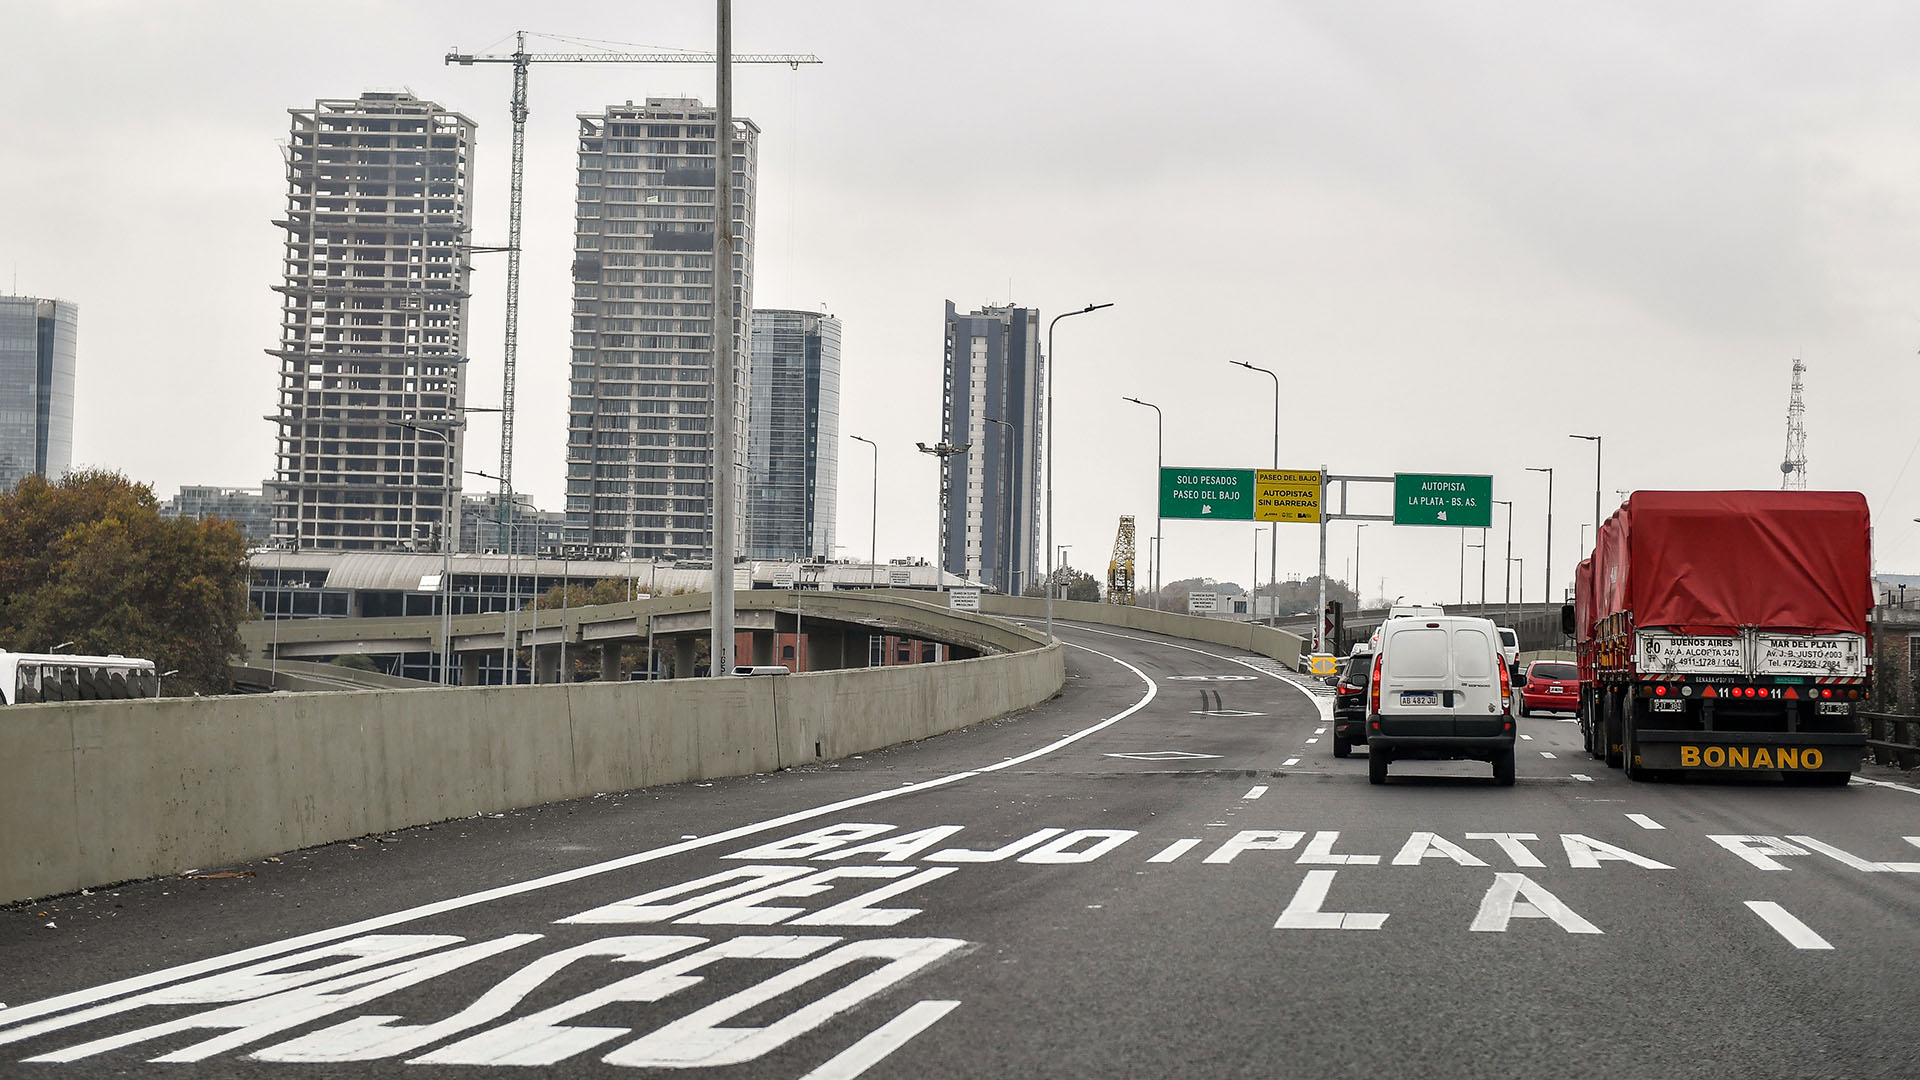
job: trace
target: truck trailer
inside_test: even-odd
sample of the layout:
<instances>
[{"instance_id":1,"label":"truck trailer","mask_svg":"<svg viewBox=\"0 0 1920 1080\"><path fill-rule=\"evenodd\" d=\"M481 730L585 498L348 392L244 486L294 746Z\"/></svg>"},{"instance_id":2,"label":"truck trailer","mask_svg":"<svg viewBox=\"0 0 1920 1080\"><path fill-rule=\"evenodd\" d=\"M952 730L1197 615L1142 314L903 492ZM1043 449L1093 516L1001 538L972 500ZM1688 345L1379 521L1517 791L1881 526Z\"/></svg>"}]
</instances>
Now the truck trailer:
<instances>
[{"instance_id":1,"label":"truck trailer","mask_svg":"<svg viewBox=\"0 0 1920 1080\"><path fill-rule=\"evenodd\" d=\"M1563 629L1576 640L1580 686L1580 725L1588 752L1636 780L1674 776L1693 770L1779 774L1792 783L1844 785L1859 765L1866 742L1853 713L1867 701L1871 675L1868 622L1873 603L1869 510L1864 496L1851 492L1755 491L1637 491L1600 527L1594 549L1575 571L1574 603L1562 610Z\"/></svg>"}]
</instances>

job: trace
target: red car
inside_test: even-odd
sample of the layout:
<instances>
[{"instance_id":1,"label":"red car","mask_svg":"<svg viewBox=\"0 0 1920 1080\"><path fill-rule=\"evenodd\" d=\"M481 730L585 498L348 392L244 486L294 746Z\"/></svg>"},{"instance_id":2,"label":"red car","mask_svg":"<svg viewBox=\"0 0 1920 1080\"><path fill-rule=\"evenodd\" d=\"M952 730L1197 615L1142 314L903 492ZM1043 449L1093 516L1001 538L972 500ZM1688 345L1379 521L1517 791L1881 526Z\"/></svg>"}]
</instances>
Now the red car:
<instances>
[{"instance_id":1,"label":"red car","mask_svg":"<svg viewBox=\"0 0 1920 1080\"><path fill-rule=\"evenodd\" d=\"M1576 712L1578 708L1579 695L1578 672L1574 661L1536 660L1529 664L1526 671L1526 683L1521 689L1520 715L1524 717L1535 711Z\"/></svg>"}]
</instances>

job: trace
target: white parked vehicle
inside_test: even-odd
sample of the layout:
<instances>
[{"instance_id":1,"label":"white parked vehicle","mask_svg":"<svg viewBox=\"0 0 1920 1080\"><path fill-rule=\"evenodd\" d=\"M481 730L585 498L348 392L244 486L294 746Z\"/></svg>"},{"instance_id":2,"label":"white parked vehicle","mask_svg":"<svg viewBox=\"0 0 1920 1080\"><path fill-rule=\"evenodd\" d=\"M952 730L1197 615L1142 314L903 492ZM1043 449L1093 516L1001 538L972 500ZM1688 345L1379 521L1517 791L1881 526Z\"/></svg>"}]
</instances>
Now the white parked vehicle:
<instances>
[{"instance_id":1,"label":"white parked vehicle","mask_svg":"<svg viewBox=\"0 0 1920 1080\"><path fill-rule=\"evenodd\" d=\"M1496 783L1510 786L1515 780L1515 722L1510 714L1514 678L1504 662L1495 625L1483 617L1392 618L1383 625L1370 688L1366 729L1371 783L1384 784L1390 763L1398 759L1482 760L1491 763Z\"/></svg>"},{"instance_id":2,"label":"white parked vehicle","mask_svg":"<svg viewBox=\"0 0 1920 1080\"><path fill-rule=\"evenodd\" d=\"M1500 643L1500 648L1504 661L1510 672L1516 670L1519 651L1519 645L1517 633L1512 627L1496 627Z\"/></svg>"}]
</instances>

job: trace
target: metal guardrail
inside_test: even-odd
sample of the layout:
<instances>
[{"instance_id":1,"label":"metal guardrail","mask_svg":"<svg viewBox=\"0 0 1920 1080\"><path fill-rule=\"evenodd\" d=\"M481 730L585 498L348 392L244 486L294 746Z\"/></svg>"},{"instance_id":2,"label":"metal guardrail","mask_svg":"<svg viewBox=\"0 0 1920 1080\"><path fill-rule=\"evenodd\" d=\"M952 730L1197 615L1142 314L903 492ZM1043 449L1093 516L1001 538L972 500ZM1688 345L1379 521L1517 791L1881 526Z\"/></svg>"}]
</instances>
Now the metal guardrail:
<instances>
[{"instance_id":1,"label":"metal guardrail","mask_svg":"<svg viewBox=\"0 0 1920 1080\"><path fill-rule=\"evenodd\" d=\"M1867 737L1866 743L1877 763L1894 765L1903 769L1910 769L1920 762L1920 716L1907 716L1883 713L1862 712L1859 716L1865 725Z\"/></svg>"}]
</instances>

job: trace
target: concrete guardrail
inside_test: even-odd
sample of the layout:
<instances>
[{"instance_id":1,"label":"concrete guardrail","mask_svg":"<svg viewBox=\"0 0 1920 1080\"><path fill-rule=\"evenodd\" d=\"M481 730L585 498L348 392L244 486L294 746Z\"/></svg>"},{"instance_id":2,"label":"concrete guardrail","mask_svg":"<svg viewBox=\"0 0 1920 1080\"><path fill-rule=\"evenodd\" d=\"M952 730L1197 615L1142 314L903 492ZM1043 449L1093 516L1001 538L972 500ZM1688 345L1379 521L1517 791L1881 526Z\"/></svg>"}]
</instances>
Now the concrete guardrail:
<instances>
[{"instance_id":1,"label":"concrete guardrail","mask_svg":"<svg viewBox=\"0 0 1920 1080\"><path fill-rule=\"evenodd\" d=\"M903 624L1020 649L939 664L841 670L791 676L106 701L9 707L0 725L0 903L211 866L408 826L647 786L762 772L847 755L949 731L1030 708L1057 693L1065 681L1060 647L999 620L939 610L922 595L904 603L873 595L837 599L839 613L897 611Z\"/></svg>"}]
</instances>

